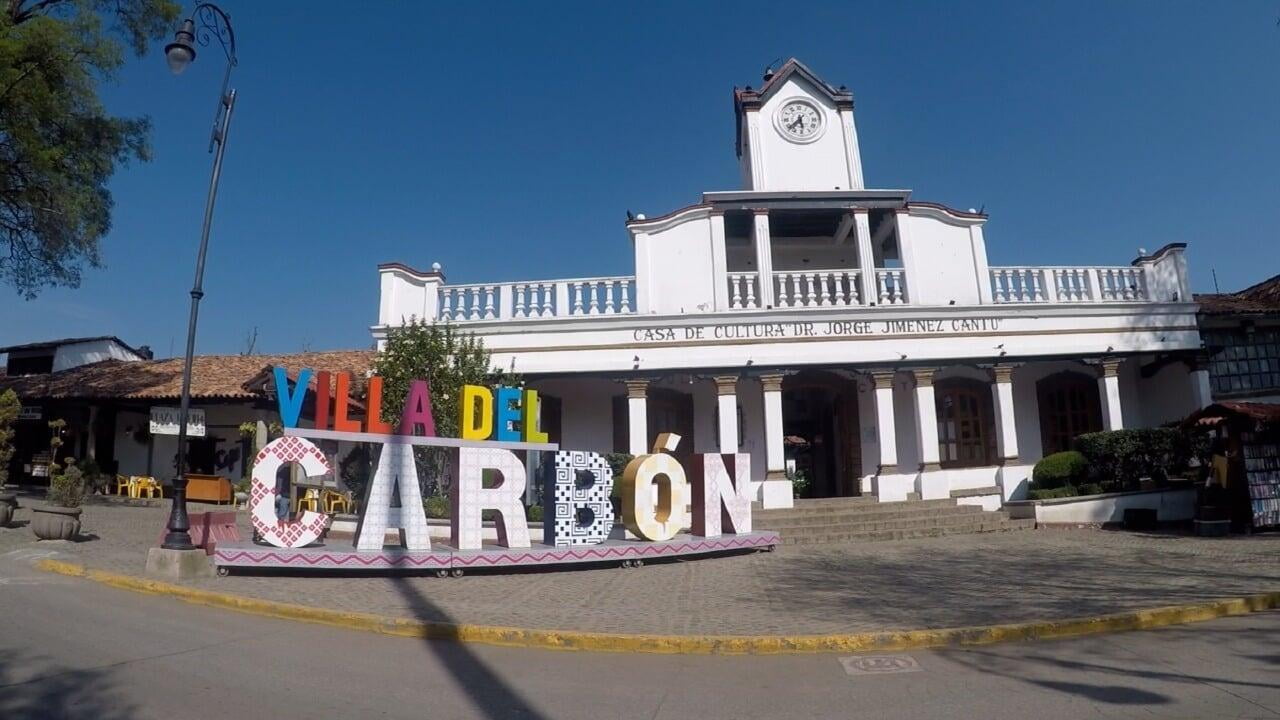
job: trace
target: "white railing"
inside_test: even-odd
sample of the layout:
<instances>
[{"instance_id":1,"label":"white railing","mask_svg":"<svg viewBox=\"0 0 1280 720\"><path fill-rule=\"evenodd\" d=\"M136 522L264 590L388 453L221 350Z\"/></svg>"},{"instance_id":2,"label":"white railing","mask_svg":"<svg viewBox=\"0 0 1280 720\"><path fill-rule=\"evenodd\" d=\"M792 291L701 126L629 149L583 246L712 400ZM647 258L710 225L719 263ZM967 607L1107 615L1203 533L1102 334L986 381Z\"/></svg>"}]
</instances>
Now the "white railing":
<instances>
[{"instance_id":1,"label":"white railing","mask_svg":"<svg viewBox=\"0 0 1280 720\"><path fill-rule=\"evenodd\" d=\"M989 268L993 303L1035 303L1048 302L1046 291L1049 284L1045 279L1046 268L1013 267Z\"/></svg>"},{"instance_id":2,"label":"white railing","mask_svg":"<svg viewBox=\"0 0 1280 720\"><path fill-rule=\"evenodd\" d=\"M859 270L836 269L799 272L773 272L775 305L781 308L832 306L852 306L861 304L859 285Z\"/></svg>"},{"instance_id":3,"label":"white railing","mask_svg":"<svg viewBox=\"0 0 1280 720\"><path fill-rule=\"evenodd\" d=\"M635 281L633 276L544 281L444 286L439 291L439 319L457 322L491 320L633 314L635 310Z\"/></svg>"},{"instance_id":4,"label":"white railing","mask_svg":"<svg viewBox=\"0 0 1280 720\"><path fill-rule=\"evenodd\" d=\"M1145 272L1139 267L991 267L990 274L992 301L998 304L1021 303L1074 303L1144 301L1149 297L1145 282Z\"/></svg>"},{"instance_id":5,"label":"white railing","mask_svg":"<svg viewBox=\"0 0 1280 720\"><path fill-rule=\"evenodd\" d=\"M906 304L908 300L905 273L904 269L875 269L876 285L878 297L877 301L879 305L899 305Z\"/></svg>"},{"instance_id":6,"label":"white railing","mask_svg":"<svg viewBox=\"0 0 1280 720\"><path fill-rule=\"evenodd\" d=\"M760 307L759 277L757 272L732 272L727 274L729 289L730 309L754 309Z\"/></svg>"}]
</instances>

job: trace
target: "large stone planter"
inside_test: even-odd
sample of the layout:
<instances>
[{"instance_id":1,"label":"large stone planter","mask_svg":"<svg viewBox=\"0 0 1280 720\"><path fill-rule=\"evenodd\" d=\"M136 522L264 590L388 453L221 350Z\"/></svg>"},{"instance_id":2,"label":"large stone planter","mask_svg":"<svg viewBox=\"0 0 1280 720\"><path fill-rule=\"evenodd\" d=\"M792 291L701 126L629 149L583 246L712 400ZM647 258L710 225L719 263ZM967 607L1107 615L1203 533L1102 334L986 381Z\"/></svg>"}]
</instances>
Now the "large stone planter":
<instances>
[{"instance_id":1,"label":"large stone planter","mask_svg":"<svg viewBox=\"0 0 1280 720\"><path fill-rule=\"evenodd\" d=\"M17 495L13 493L0 493L0 527L7 527L12 520L15 512L18 507L17 499Z\"/></svg>"},{"instance_id":2,"label":"large stone planter","mask_svg":"<svg viewBox=\"0 0 1280 720\"><path fill-rule=\"evenodd\" d=\"M70 508L48 505L33 508L33 515L30 525L37 538L43 540L72 540L79 534L81 508Z\"/></svg>"}]
</instances>

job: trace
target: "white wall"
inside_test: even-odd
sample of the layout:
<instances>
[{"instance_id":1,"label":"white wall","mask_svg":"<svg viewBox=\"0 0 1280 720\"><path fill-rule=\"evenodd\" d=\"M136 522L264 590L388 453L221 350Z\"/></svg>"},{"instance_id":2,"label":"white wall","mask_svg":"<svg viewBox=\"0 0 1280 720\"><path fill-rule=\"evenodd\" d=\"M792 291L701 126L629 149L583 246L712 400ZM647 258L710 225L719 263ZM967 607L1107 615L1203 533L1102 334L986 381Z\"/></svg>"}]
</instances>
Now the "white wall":
<instances>
[{"instance_id":1,"label":"white wall","mask_svg":"<svg viewBox=\"0 0 1280 720\"><path fill-rule=\"evenodd\" d=\"M1173 362L1162 367L1154 376L1137 380L1138 407L1141 413L1143 426L1154 427L1183 419L1199 408L1195 407L1189 370L1185 363Z\"/></svg>"},{"instance_id":2,"label":"white wall","mask_svg":"<svg viewBox=\"0 0 1280 720\"><path fill-rule=\"evenodd\" d=\"M644 285L648 314L683 314L712 312L714 308L714 283L711 223L707 216L693 218L660 231L638 235L635 244L637 276L637 286Z\"/></svg>"},{"instance_id":3,"label":"white wall","mask_svg":"<svg viewBox=\"0 0 1280 720\"><path fill-rule=\"evenodd\" d=\"M606 454L613 451L613 395L626 395L623 386L610 380L595 378L540 380L529 382L530 386L542 394L555 396L561 400L561 445L562 449L590 451Z\"/></svg>"},{"instance_id":4,"label":"white wall","mask_svg":"<svg viewBox=\"0 0 1280 720\"><path fill-rule=\"evenodd\" d=\"M899 214L898 220L905 224L911 249L904 248L904 264L911 263L912 276L917 279L917 287L907 287L910 303L920 305L949 305L953 300L955 305L974 305L980 302L973 247L968 224L954 224L941 219L936 212L927 216L920 214L928 211L915 208L907 215Z\"/></svg>"},{"instance_id":5,"label":"white wall","mask_svg":"<svg viewBox=\"0 0 1280 720\"><path fill-rule=\"evenodd\" d=\"M54 372L96 362L112 359L131 361L142 360L139 356L113 340L105 339L59 346L55 352L53 367Z\"/></svg>"}]
</instances>

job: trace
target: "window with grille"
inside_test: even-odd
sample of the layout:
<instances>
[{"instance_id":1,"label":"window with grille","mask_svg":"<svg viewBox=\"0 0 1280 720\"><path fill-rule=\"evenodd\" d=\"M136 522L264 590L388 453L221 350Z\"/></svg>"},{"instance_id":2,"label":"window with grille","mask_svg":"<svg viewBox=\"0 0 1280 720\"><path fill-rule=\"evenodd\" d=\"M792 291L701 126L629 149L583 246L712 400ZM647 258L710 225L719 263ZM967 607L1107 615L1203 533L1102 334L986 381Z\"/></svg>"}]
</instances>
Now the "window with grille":
<instances>
[{"instance_id":1,"label":"window with grille","mask_svg":"<svg viewBox=\"0 0 1280 720\"><path fill-rule=\"evenodd\" d=\"M945 468L981 467L994 464L995 452L995 434L990 385L972 380L953 379L941 381L935 385L935 398L937 413L940 465Z\"/></svg>"},{"instance_id":2,"label":"window with grille","mask_svg":"<svg viewBox=\"0 0 1280 720\"><path fill-rule=\"evenodd\" d=\"M1243 329L1219 330L1207 330L1204 334L1206 344L1217 351L1210 358L1209 369L1213 392L1217 395L1248 394L1260 391L1280 390L1280 328L1258 328L1250 332Z\"/></svg>"}]
</instances>

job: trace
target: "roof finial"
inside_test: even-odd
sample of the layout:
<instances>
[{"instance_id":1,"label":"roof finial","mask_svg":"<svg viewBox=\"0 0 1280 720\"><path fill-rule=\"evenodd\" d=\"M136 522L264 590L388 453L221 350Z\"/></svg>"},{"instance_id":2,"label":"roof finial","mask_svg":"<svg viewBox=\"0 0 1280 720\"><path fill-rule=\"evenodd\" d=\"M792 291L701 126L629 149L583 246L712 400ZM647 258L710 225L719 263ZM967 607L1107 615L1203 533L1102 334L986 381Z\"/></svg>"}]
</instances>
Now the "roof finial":
<instances>
[{"instance_id":1,"label":"roof finial","mask_svg":"<svg viewBox=\"0 0 1280 720\"><path fill-rule=\"evenodd\" d=\"M776 58L767 65L763 73L763 80L767 83L775 76L774 66L783 58L779 57Z\"/></svg>"}]
</instances>

